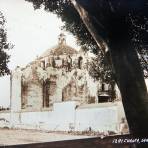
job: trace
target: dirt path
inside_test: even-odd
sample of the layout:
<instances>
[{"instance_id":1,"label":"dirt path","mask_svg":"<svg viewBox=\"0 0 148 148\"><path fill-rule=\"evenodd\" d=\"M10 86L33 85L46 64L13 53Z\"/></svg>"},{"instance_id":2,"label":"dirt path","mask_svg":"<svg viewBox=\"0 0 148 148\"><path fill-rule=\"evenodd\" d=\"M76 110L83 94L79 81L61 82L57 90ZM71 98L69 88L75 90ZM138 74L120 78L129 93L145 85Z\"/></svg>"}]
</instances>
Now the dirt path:
<instances>
[{"instance_id":1,"label":"dirt path","mask_svg":"<svg viewBox=\"0 0 148 148\"><path fill-rule=\"evenodd\" d=\"M34 143L48 142L53 141L58 141L74 139L87 138L90 136L81 136L65 134L55 133L50 133L38 131L28 130L14 130L4 129L0 129L0 146L11 145L23 144Z\"/></svg>"}]
</instances>

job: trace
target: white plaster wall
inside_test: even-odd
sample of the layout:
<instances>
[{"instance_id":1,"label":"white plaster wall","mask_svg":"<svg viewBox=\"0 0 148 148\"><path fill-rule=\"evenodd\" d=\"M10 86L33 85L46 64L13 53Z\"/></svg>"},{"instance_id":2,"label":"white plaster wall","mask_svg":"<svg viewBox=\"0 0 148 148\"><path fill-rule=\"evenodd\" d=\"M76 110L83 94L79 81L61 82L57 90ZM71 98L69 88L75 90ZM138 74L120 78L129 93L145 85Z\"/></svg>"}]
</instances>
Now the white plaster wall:
<instances>
[{"instance_id":1,"label":"white plaster wall","mask_svg":"<svg viewBox=\"0 0 148 148\"><path fill-rule=\"evenodd\" d=\"M0 113L0 119L7 119L5 120L10 121L10 113L8 112L9 113L3 112L5 113Z\"/></svg>"},{"instance_id":2,"label":"white plaster wall","mask_svg":"<svg viewBox=\"0 0 148 148\"><path fill-rule=\"evenodd\" d=\"M52 131L68 131L72 130L79 131L84 131L89 129L90 126L93 131L101 131L99 132L111 131L118 132L118 127L117 129L119 122L118 114L119 116L118 109L118 105L98 107L94 108L81 108L75 109L76 107L76 102L74 101L68 101L70 102L59 103L55 103L53 109L53 111L33 112L22 112L0 113L0 117L6 118L10 120L11 121L11 125L16 128L31 129L51 130ZM73 126L74 128L72 129L69 127Z\"/></svg>"},{"instance_id":3,"label":"white plaster wall","mask_svg":"<svg viewBox=\"0 0 148 148\"><path fill-rule=\"evenodd\" d=\"M10 112L10 123L12 127L15 127L15 125L20 124L21 120L21 113L17 112Z\"/></svg>"},{"instance_id":4,"label":"white plaster wall","mask_svg":"<svg viewBox=\"0 0 148 148\"><path fill-rule=\"evenodd\" d=\"M18 123L16 120L17 125L15 126L20 127L22 127L28 129L43 129L55 131L68 131L69 129L69 124L74 122L75 109L76 103L72 101L72 102L59 103L55 103L53 109L53 111L35 112L22 112L21 114L21 118L14 118L17 119L20 121L19 126Z\"/></svg>"},{"instance_id":5,"label":"white plaster wall","mask_svg":"<svg viewBox=\"0 0 148 148\"><path fill-rule=\"evenodd\" d=\"M7 125L9 125L9 127L14 127L14 125L19 124L20 124L20 122L21 114L17 112L0 112L0 119L4 119L8 121L6 124ZM2 120L0 120L0 123L4 121Z\"/></svg>"},{"instance_id":6,"label":"white plaster wall","mask_svg":"<svg viewBox=\"0 0 148 148\"><path fill-rule=\"evenodd\" d=\"M69 125L72 123L74 123L74 119L75 113L76 102L72 101L68 101L70 102L60 103L55 103L54 106L54 111L53 113L55 118L55 122L57 125L56 130L63 130L61 129L69 130Z\"/></svg>"},{"instance_id":7,"label":"white plaster wall","mask_svg":"<svg viewBox=\"0 0 148 148\"><path fill-rule=\"evenodd\" d=\"M108 131L117 131L118 116L117 107L115 106L111 107L106 107L96 108L84 109L80 109L76 110L76 126L75 130L77 131L81 131L88 130L89 128L89 127L94 131L101 131L99 132Z\"/></svg>"}]
</instances>

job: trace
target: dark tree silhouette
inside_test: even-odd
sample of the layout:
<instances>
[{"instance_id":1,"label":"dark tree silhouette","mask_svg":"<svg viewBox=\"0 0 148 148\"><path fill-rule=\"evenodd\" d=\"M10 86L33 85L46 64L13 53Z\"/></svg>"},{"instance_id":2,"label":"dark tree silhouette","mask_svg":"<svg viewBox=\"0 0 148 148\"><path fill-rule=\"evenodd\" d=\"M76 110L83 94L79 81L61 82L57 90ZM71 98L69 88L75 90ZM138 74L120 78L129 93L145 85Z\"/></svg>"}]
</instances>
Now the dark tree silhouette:
<instances>
[{"instance_id":1,"label":"dark tree silhouette","mask_svg":"<svg viewBox=\"0 0 148 148\"><path fill-rule=\"evenodd\" d=\"M115 75L115 79L119 87L122 96L122 100L130 130L131 134L136 135L147 135L148 127L147 128L148 118L148 96L146 86L144 81L144 77L138 57L136 49L136 44L134 43L141 44L137 42L141 40L142 45L148 44L147 22L148 12L146 0L140 1L136 0L130 1L124 1L120 0L116 1L111 0L105 1L101 1L96 0L92 2L92 1L88 0L86 1L82 0L72 1L76 9L79 13L83 21L94 38L97 43L101 45L102 50L109 48L109 50L112 62ZM141 29L142 28L144 25L145 29L137 31L135 38L133 35L134 28L133 25L137 28L138 25ZM104 28L104 33L100 32L102 25ZM139 39L136 39L138 35Z\"/></svg>"},{"instance_id":2,"label":"dark tree silhouette","mask_svg":"<svg viewBox=\"0 0 148 148\"><path fill-rule=\"evenodd\" d=\"M50 11L57 14L65 23L64 28L69 31L75 36L79 39L79 43L86 49L94 49L96 52L99 48L107 58L112 67L115 80L117 83L121 93L126 116L131 134L136 135L147 135L148 127L148 96L141 65L139 59L141 59L142 65L147 73L147 56L148 34L148 5L146 0L92 0L27 0L33 2L35 8L45 7L45 10ZM138 58L137 50L140 53Z\"/></svg>"},{"instance_id":3,"label":"dark tree silhouette","mask_svg":"<svg viewBox=\"0 0 148 148\"><path fill-rule=\"evenodd\" d=\"M2 76L6 74L9 74L10 73L7 63L8 65L9 59L10 56L7 54L6 49L7 51L10 47L8 42L7 44L7 37L5 27L5 22L6 22L4 17L2 13L0 11L0 76Z\"/></svg>"}]
</instances>

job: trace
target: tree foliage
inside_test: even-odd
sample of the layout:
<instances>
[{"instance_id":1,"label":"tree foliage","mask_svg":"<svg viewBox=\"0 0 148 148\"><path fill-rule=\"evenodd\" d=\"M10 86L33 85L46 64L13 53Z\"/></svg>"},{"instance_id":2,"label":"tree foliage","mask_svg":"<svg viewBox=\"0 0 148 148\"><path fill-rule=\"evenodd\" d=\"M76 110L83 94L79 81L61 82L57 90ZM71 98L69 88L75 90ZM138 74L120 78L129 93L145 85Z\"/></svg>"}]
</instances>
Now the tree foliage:
<instances>
[{"instance_id":1,"label":"tree foliage","mask_svg":"<svg viewBox=\"0 0 148 148\"><path fill-rule=\"evenodd\" d=\"M111 69L110 65L108 63L107 58L105 58L103 54L101 53L103 52L98 52L98 54L94 57L93 57L91 62L89 66L89 72L91 76L97 80L100 80L100 78L102 82L109 83L115 78L112 77L114 77L112 72Z\"/></svg>"},{"instance_id":2,"label":"tree foliage","mask_svg":"<svg viewBox=\"0 0 148 148\"><path fill-rule=\"evenodd\" d=\"M7 64L8 64L10 56L8 55L6 51L10 48L9 43L7 43L7 33L5 29L5 24L6 22L4 17L2 13L0 11L0 76L2 76L6 74L9 74L10 72Z\"/></svg>"}]
</instances>

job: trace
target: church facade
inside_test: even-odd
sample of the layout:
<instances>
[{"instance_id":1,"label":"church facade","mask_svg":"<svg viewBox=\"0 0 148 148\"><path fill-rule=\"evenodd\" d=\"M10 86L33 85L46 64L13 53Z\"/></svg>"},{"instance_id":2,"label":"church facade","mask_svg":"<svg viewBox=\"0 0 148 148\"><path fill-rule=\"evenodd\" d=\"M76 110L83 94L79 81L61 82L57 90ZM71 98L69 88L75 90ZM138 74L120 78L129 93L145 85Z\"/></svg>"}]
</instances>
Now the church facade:
<instances>
[{"instance_id":1,"label":"church facade","mask_svg":"<svg viewBox=\"0 0 148 148\"><path fill-rule=\"evenodd\" d=\"M11 76L11 110L15 111L31 109L38 110L44 109L48 109L52 108L53 104L58 102L75 101L77 102L77 105L89 104L93 104L98 103L98 93L99 87L105 91L108 91L108 86L104 86L105 84L101 85L90 76L88 70L89 66L89 62L91 62L91 57L89 57L87 53L82 52L78 51L71 47L66 44L66 39L64 34L60 34L58 40L58 45L53 48L46 51L39 57L37 57L34 61L30 63L24 68L17 67L13 72ZM104 93L103 96L104 98Z\"/></svg>"}]
</instances>

